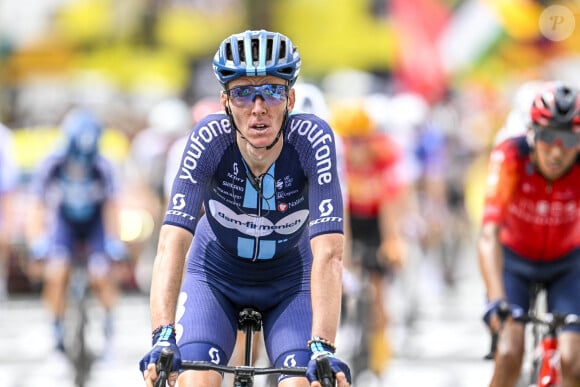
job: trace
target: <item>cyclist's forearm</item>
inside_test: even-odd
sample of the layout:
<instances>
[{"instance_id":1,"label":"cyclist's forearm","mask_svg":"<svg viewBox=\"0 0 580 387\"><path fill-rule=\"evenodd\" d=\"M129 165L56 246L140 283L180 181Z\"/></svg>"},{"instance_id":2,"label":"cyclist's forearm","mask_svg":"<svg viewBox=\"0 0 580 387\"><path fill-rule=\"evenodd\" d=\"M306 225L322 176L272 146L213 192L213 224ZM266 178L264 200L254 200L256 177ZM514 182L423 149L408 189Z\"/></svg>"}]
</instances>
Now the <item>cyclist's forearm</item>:
<instances>
[{"instance_id":1,"label":"cyclist's forearm","mask_svg":"<svg viewBox=\"0 0 580 387\"><path fill-rule=\"evenodd\" d=\"M488 224L483 226L479 236L477 245L480 270L487 290L487 295L490 300L497 300L505 297L505 292L502 278L503 264L502 251L499 239L499 226L492 224Z\"/></svg>"},{"instance_id":2,"label":"cyclist's forearm","mask_svg":"<svg viewBox=\"0 0 580 387\"><path fill-rule=\"evenodd\" d=\"M340 234L328 234L313 238L311 242L313 251L314 258L311 277L311 291L313 314L313 318L312 335L322 337L328 340L334 341L336 336L337 328L340 314L341 296L342 266L343 236Z\"/></svg>"},{"instance_id":3,"label":"cyclist's forearm","mask_svg":"<svg viewBox=\"0 0 580 387\"><path fill-rule=\"evenodd\" d=\"M192 239L191 233L184 229L173 226L164 225L161 230L157 254L154 262L150 297L151 319L153 328L173 323L175 318L176 303L180 289L183 272L184 261Z\"/></svg>"},{"instance_id":4,"label":"cyclist's forearm","mask_svg":"<svg viewBox=\"0 0 580 387\"><path fill-rule=\"evenodd\" d=\"M404 217L411 213L413 196L410 187L403 185L400 188L398 193L393 197L382 201L379 211L379 227L382 240L386 240L392 237L401 238L401 224Z\"/></svg>"}]
</instances>

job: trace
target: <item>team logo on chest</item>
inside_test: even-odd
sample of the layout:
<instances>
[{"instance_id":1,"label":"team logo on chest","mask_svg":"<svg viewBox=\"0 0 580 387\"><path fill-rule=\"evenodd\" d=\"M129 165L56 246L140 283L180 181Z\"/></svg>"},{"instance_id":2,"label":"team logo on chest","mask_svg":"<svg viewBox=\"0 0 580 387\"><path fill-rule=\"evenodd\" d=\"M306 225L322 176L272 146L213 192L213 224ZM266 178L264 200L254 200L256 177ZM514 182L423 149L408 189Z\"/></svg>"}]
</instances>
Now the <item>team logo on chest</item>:
<instances>
[{"instance_id":1,"label":"team logo on chest","mask_svg":"<svg viewBox=\"0 0 580 387\"><path fill-rule=\"evenodd\" d=\"M228 229L232 229L253 237L264 237L276 233L280 235L290 235L298 231L307 221L309 215L309 211L305 209L293 212L274 223L270 219L263 217L258 217L246 214L239 214L216 200L209 200L207 211L209 216L213 218L222 226Z\"/></svg>"}]
</instances>

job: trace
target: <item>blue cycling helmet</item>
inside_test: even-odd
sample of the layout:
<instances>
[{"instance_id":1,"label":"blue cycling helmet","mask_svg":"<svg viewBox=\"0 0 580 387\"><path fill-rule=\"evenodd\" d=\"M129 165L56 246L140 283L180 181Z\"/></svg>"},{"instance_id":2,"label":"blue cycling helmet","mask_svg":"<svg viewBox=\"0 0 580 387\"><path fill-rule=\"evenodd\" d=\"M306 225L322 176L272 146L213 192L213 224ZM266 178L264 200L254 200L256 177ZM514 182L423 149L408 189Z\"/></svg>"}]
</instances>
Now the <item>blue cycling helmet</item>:
<instances>
[{"instance_id":1,"label":"blue cycling helmet","mask_svg":"<svg viewBox=\"0 0 580 387\"><path fill-rule=\"evenodd\" d=\"M66 147L67 156L78 161L91 162L98 152L98 147L103 128L100 122L91 112L84 110L72 110L65 118L62 125L62 129L66 137Z\"/></svg>"},{"instance_id":2,"label":"blue cycling helmet","mask_svg":"<svg viewBox=\"0 0 580 387\"><path fill-rule=\"evenodd\" d=\"M271 75L287 80L290 87L294 86L300 70L301 60L298 51L289 38L279 33L271 32L265 30L249 31L232 35L222 42L214 57L213 64L215 74L218 80L225 89L228 82L243 76L262 76Z\"/></svg>"}]
</instances>

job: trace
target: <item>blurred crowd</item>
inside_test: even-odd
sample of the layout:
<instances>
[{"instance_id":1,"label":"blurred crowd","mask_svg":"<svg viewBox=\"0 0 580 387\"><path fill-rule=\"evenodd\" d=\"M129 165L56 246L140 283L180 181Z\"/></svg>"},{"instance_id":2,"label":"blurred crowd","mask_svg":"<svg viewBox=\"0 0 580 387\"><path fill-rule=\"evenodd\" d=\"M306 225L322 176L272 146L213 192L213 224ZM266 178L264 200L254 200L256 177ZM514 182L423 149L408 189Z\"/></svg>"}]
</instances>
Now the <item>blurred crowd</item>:
<instances>
[{"instance_id":1,"label":"blurred crowd","mask_svg":"<svg viewBox=\"0 0 580 387\"><path fill-rule=\"evenodd\" d=\"M319 0L334 25L349 11L354 25L360 12L378 23L390 23L383 42L376 31L366 31L380 42L381 50L399 53L356 63L356 51L329 59L334 66L324 62L303 70L296 97L306 99L297 106L326 118L343 141L345 199L353 218L345 288L346 299L360 288L367 233L353 232L370 226L360 219L374 218L372 225L390 230L376 235L374 261L366 267L371 274L376 299L371 338L376 354L370 367L378 374L387 366L391 351L388 337L388 288L393 278L413 271L421 261L429 260L442 287L454 289L463 250L472 248L472 238L479 222L488 151L497 137L523 131L522 116L537 80L562 79L579 85L577 31L564 39L548 39L540 33L540 12L550 4L531 1L453 1L419 0L410 3L436 11L429 23L434 30L421 29L422 19L398 1L370 1L368 9L361 11L352 0L347 9ZM295 14L302 15L312 2L283 2L293 4L258 6L256 1L92 1L88 0L43 2L34 13L9 0L0 0L0 20L13 29L0 28L0 130L0 196L2 203L0 226L0 297L36 294L43 282L29 265L32 243L25 234L30 214L30 182L42 159L62 143L61 121L73 107L89 107L104 126L98 149L112 163L118 187L118 237L127 249L127 259L117 273L123 291L147 293L157 233L166 207L167 192L190 128L204 115L220 109L217 83L211 78L210 49L227 32L255 24L266 29L272 24L286 28L306 57L322 48L308 46L310 40L326 42L324 33L314 26L287 27L281 15L293 6ZM390 34L402 26L414 28L407 41L394 41ZM370 39L356 35L343 42L345 50ZM413 289L408 290L408 319L413 319ZM571 1L565 3L574 19L578 13ZM434 53L437 44L439 56L424 57Z\"/></svg>"}]
</instances>

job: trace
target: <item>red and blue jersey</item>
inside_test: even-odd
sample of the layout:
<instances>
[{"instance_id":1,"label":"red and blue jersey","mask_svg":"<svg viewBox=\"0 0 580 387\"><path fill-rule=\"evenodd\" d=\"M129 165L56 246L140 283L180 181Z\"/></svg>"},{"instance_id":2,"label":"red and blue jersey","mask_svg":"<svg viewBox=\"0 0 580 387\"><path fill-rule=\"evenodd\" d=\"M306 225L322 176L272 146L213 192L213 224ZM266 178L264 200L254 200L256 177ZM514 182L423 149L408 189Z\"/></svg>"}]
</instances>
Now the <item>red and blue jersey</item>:
<instances>
[{"instance_id":1,"label":"red and blue jersey","mask_svg":"<svg viewBox=\"0 0 580 387\"><path fill-rule=\"evenodd\" d=\"M495 223L501 227L500 240L502 244L531 261L555 261L580 246L580 158L578 158L569 171L563 177L551 182L541 175L534 165L530 157L530 148L525 137L514 137L499 144L491 151L482 224Z\"/></svg>"},{"instance_id":2,"label":"red and blue jersey","mask_svg":"<svg viewBox=\"0 0 580 387\"><path fill-rule=\"evenodd\" d=\"M373 218L378 216L381 204L386 200L391 200L400 193L404 183L402 176L402 153L398 145L385 133L378 133L366 138L348 138L344 140L346 172L348 185L349 202L348 204L350 213L356 217Z\"/></svg>"}]
</instances>

